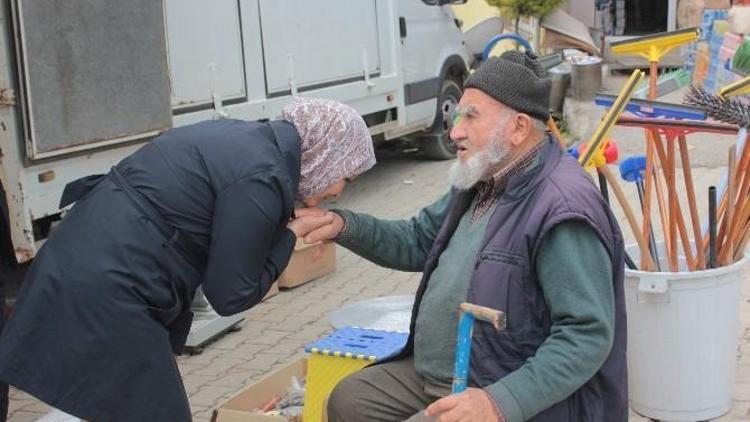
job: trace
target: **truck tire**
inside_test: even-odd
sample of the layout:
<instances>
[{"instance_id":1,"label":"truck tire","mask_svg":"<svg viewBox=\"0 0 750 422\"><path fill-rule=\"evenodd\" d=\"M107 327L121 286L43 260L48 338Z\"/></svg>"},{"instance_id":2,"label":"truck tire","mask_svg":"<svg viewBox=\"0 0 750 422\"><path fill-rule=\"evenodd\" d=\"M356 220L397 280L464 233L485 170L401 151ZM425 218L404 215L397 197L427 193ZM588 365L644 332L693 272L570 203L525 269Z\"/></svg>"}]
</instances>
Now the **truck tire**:
<instances>
[{"instance_id":1,"label":"truck tire","mask_svg":"<svg viewBox=\"0 0 750 422\"><path fill-rule=\"evenodd\" d=\"M456 146L450 139L449 135L452 127L455 110L460 100L462 93L461 84L452 78L445 78L442 83L438 103L439 107L432 133L424 136L420 140L420 150L429 158L437 160L445 160L454 158L456 155Z\"/></svg>"}]
</instances>

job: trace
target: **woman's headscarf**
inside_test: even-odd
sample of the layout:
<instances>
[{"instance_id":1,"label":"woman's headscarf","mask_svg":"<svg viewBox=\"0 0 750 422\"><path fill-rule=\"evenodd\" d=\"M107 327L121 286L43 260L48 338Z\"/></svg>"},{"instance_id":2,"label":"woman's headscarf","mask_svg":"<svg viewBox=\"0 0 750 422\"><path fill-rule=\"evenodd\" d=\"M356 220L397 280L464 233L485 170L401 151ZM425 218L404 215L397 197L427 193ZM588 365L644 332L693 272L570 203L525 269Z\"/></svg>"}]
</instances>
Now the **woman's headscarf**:
<instances>
[{"instance_id":1,"label":"woman's headscarf","mask_svg":"<svg viewBox=\"0 0 750 422\"><path fill-rule=\"evenodd\" d=\"M325 99L303 98L296 98L292 103L283 108L282 113L283 119L294 125L301 139L301 172L297 195L299 201L320 194L331 185L344 178L352 178L361 174L373 167L375 163L373 143L365 122L354 109L340 102Z\"/></svg>"}]
</instances>

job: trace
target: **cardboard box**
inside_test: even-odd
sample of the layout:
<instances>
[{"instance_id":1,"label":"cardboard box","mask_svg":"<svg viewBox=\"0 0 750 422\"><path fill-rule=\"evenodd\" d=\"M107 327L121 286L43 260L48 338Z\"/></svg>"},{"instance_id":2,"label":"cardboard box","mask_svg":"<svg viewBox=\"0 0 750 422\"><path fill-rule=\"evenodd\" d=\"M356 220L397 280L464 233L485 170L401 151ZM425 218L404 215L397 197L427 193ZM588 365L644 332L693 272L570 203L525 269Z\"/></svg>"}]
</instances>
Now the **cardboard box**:
<instances>
[{"instance_id":1,"label":"cardboard box","mask_svg":"<svg viewBox=\"0 0 750 422\"><path fill-rule=\"evenodd\" d=\"M335 270L336 256L334 243L326 243L311 245L307 245L298 239L292 256L289 264L278 280L279 288L292 288L331 273Z\"/></svg>"},{"instance_id":2,"label":"cardboard box","mask_svg":"<svg viewBox=\"0 0 750 422\"><path fill-rule=\"evenodd\" d=\"M286 418L280 416L256 414L256 411L271 400L274 395L282 395L288 390L293 376L301 379L306 375L307 367L307 359L303 357L294 361L288 365L270 374L254 384L240 391L232 397L215 408L212 417L212 422L287 422Z\"/></svg>"},{"instance_id":3,"label":"cardboard box","mask_svg":"<svg viewBox=\"0 0 750 422\"><path fill-rule=\"evenodd\" d=\"M280 292L279 285L278 281L277 281L273 283L264 297L261 301L264 301L276 295Z\"/></svg>"}]
</instances>

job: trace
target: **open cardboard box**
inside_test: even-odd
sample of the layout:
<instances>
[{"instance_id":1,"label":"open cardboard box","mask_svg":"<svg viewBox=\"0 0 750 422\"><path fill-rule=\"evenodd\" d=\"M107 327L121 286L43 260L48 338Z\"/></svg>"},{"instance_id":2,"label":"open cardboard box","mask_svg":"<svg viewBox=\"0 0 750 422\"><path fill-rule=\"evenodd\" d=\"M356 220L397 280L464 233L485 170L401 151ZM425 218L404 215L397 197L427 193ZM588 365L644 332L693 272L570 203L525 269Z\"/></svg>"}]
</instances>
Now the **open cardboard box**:
<instances>
[{"instance_id":1,"label":"open cardboard box","mask_svg":"<svg viewBox=\"0 0 750 422\"><path fill-rule=\"evenodd\" d=\"M271 400L274 395L283 395L291 385L291 378L294 376L300 379L306 375L307 367L307 358L300 357L284 367L268 375L252 385L241 390L235 395L218 406L213 413L212 422L287 422L286 418L274 415L263 415L255 412ZM327 419L324 414L323 422Z\"/></svg>"},{"instance_id":2,"label":"open cardboard box","mask_svg":"<svg viewBox=\"0 0 750 422\"><path fill-rule=\"evenodd\" d=\"M308 245L304 244L302 240L298 239L295 245L295 249L287 267L278 280L279 288L292 288L308 282L331 273L335 270L336 256L335 244L331 242Z\"/></svg>"}]
</instances>

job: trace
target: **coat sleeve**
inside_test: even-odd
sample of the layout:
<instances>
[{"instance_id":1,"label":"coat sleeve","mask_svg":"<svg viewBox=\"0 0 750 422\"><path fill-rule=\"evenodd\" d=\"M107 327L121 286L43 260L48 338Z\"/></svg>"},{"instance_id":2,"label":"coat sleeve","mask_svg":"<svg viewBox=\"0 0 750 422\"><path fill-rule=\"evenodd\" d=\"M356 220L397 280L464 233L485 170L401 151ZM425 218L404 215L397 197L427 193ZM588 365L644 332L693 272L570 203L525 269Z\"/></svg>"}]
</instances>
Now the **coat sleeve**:
<instances>
[{"instance_id":1,"label":"coat sleeve","mask_svg":"<svg viewBox=\"0 0 750 422\"><path fill-rule=\"evenodd\" d=\"M294 247L295 235L284 225L280 226L283 210L283 200L279 188L270 181L250 176L235 182L218 193L215 202L210 245L207 267L202 284L204 294L216 312L221 315L232 315L248 309L260 302L272 284L288 264Z\"/></svg>"},{"instance_id":2,"label":"coat sleeve","mask_svg":"<svg viewBox=\"0 0 750 422\"><path fill-rule=\"evenodd\" d=\"M402 271L423 271L426 259L444 219L447 215L452 196L451 191L434 203L422 209L417 216L407 220L384 220L367 215L344 210L335 210L346 222L345 228L336 241L341 245L370 261L378 265Z\"/></svg>"}]
</instances>

